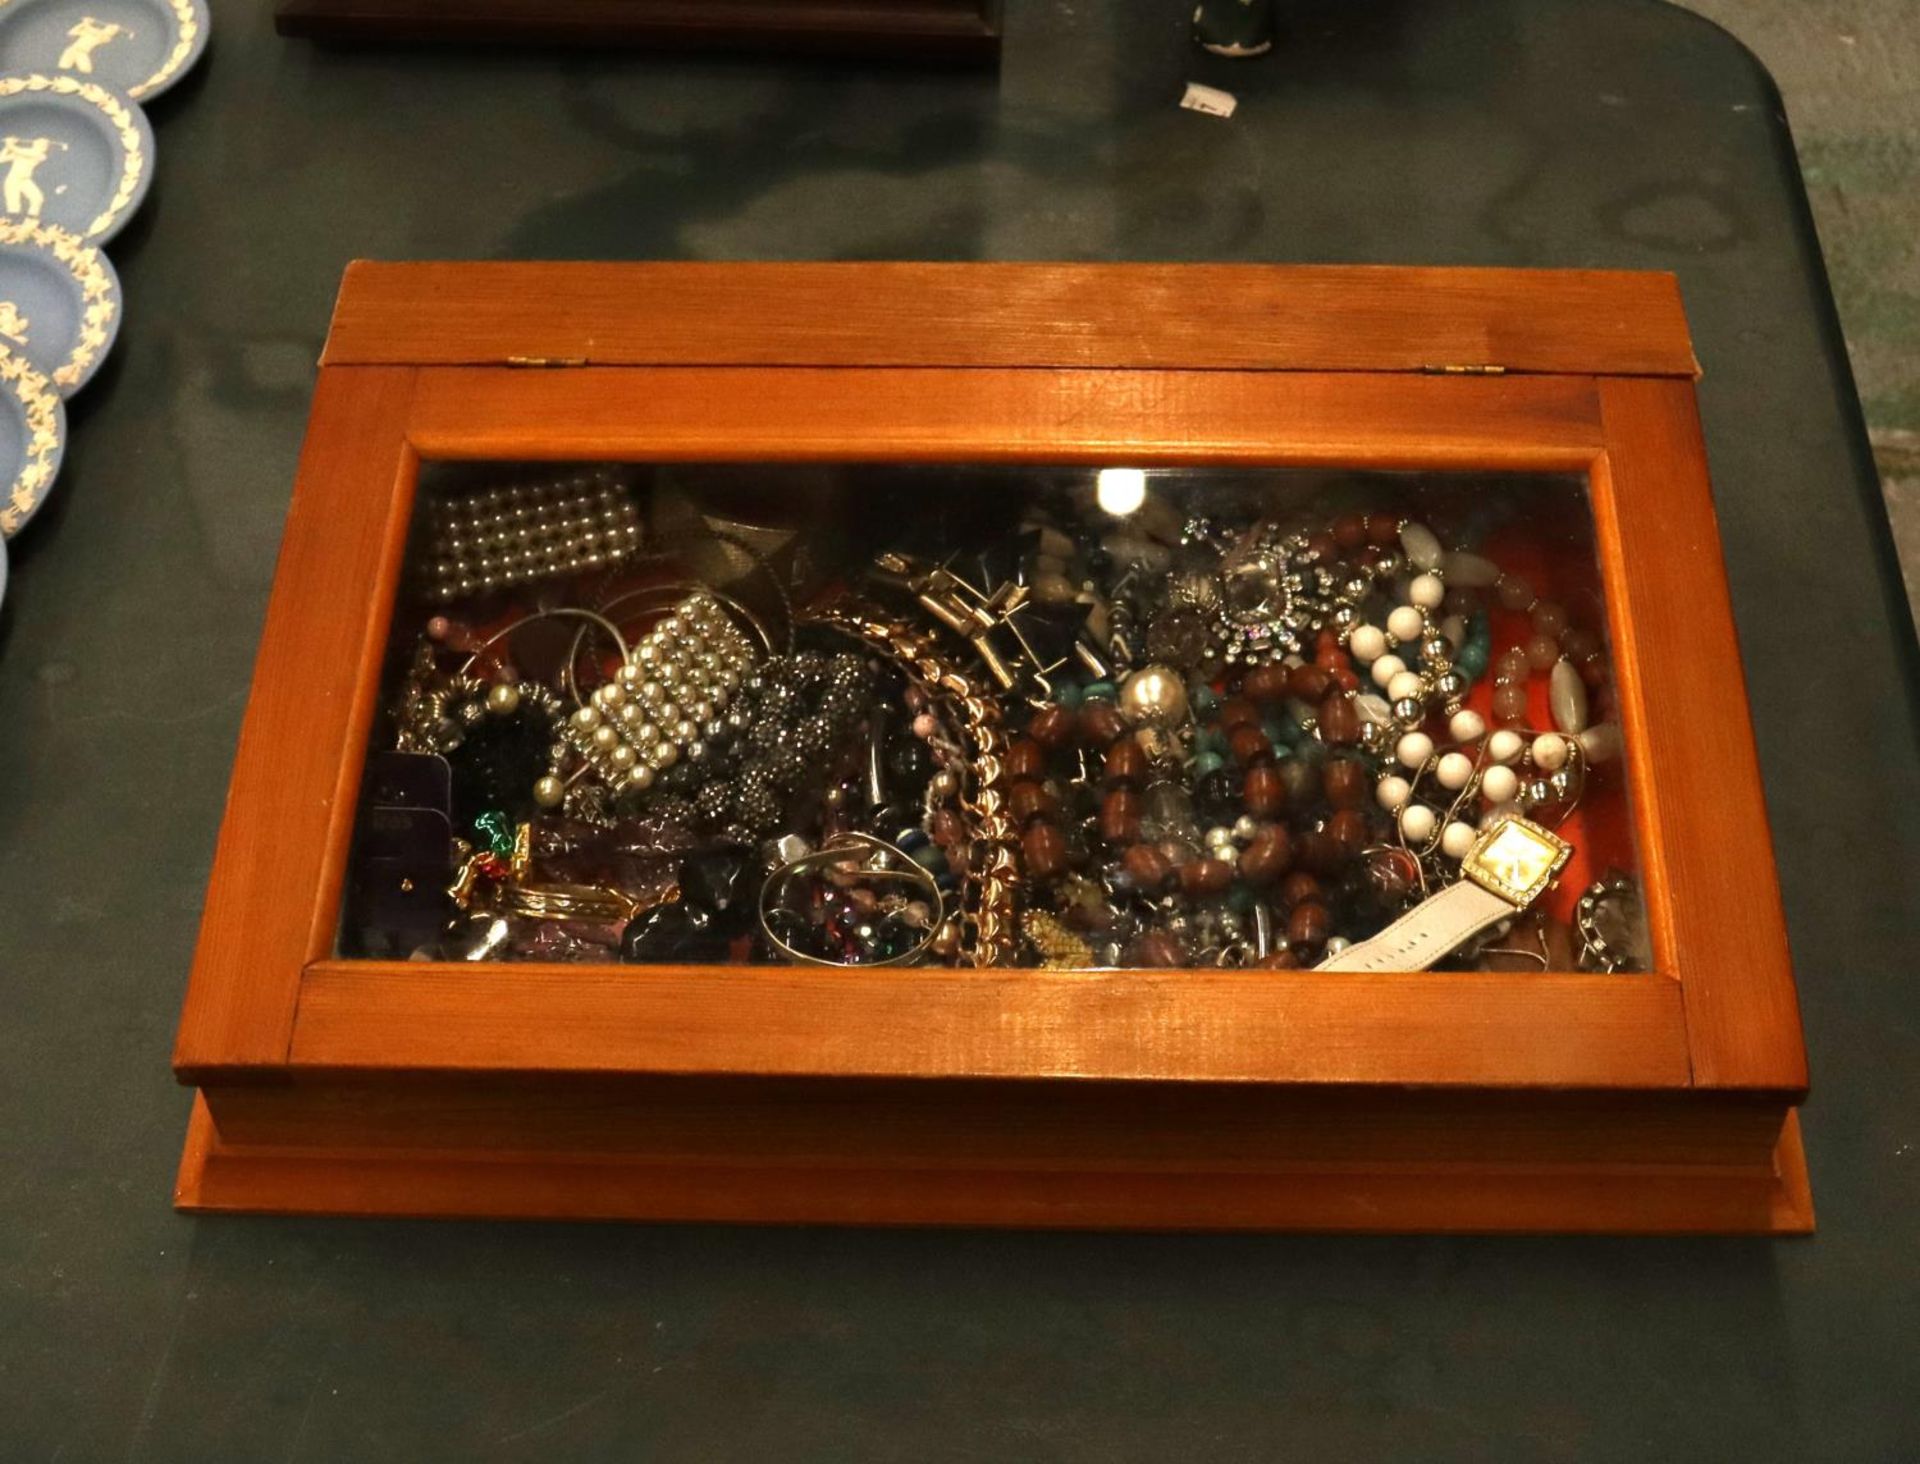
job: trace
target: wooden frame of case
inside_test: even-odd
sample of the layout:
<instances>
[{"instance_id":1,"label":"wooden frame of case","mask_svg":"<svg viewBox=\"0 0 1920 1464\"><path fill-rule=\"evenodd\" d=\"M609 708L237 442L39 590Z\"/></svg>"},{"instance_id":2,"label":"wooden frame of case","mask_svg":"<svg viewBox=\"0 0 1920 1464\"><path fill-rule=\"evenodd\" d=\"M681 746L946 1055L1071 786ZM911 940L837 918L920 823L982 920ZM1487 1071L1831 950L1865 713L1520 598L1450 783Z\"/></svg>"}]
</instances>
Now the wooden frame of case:
<instances>
[{"instance_id":1,"label":"wooden frame of case","mask_svg":"<svg viewBox=\"0 0 1920 1464\"><path fill-rule=\"evenodd\" d=\"M280 0L275 23L280 34L326 41L502 43L641 46L674 49L737 49L786 54L797 52L868 55L987 65L998 60L1001 40L1000 0Z\"/></svg>"},{"instance_id":2,"label":"wooden frame of case","mask_svg":"<svg viewBox=\"0 0 1920 1464\"><path fill-rule=\"evenodd\" d=\"M1805 1231L1813 1221L1794 1108L1806 1094L1803 1044L1693 391L1694 363L1673 278L1619 273L1221 266L360 264L348 271L320 373L174 1059L180 1080L200 1087L176 1198L185 1209L905 1223L1455 1230ZM1086 462L1580 470L1590 477L1657 971L1651 975L968 971L424 964L334 960L338 897L420 458Z\"/></svg>"}]
</instances>

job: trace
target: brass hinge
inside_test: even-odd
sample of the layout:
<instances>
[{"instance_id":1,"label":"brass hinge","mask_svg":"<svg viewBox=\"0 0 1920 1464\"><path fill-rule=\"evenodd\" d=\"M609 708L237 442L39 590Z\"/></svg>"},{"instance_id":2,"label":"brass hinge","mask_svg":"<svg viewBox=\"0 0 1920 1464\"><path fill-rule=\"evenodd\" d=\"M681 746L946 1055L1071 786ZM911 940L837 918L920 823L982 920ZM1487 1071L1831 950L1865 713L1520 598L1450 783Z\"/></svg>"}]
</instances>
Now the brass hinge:
<instances>
[{"instance_id":1,"label":"brass hinge","mask_svg":"<svg viewBox=\"0 0 1920 1464\"><path fill-rule=\"evenodd\" d=\"M1508 369L1504 366L1488 364L1430 364L1420 368L1424 373L1431 374L1464 375L1504 375Z\"/></svg>"},{"instance_id":2,"label":"brass hinge","mask_svg":"<svg viewBox=\"0 0 1920 1464\"><path fill-rule=\"evenodd\" d=\"M552 358L517 356L511 356L505 359L508 366L518 368L555 368L578 367L587 365L587 358Z\"/></svg>"}]
</instances>

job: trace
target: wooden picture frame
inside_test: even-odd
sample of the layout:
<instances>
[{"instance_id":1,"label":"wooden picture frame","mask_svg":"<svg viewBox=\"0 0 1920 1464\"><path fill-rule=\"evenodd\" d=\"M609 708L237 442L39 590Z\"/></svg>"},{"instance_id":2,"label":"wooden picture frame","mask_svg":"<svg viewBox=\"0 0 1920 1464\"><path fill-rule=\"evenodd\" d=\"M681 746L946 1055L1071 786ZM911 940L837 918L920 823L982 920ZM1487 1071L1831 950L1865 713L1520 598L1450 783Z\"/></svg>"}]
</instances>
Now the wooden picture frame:
<instances>
[{"instance_id":1,"label":"wooden picture frame","mask_svg":"<svg viewBox=\"0 0 1920 1464\"><path fill-rule=\"evenodd\" d=\"M201 1089L176 1197L185 1209L911 1223L1452 1230L1805 1231L1813 1218L1794 1110L1807 1091L1802 1037L1694 396L1695 365L1671 276L1588 272L1231 266L359 264L348 270L320 374L174 1058L180 1079ZM1580 471L1588 476L1605 584L1656 970L1650 975L944 970L456 965L338 960L331 954L356 797L421 459L598 459L1213 464Z\"/></svg>"}]
</instances>

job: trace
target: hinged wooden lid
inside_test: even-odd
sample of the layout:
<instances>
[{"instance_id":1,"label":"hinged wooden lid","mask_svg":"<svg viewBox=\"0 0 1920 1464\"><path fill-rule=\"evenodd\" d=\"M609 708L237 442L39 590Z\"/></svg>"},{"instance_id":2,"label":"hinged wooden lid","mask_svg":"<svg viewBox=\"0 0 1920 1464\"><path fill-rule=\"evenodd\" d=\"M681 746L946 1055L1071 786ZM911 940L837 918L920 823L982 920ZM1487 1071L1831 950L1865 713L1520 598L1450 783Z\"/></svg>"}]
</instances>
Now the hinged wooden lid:
<instances>
[{"instance_id":1,"label":"hinged wooden lid","mask_svg":"<svg viewBox=\"0 0 1920 1464\"><path fill-rule=\"evenodd\" d=\"M1694 378L1698 374L1675 278L1668 273L1450 268L1125 264L701 264L481 262L397 264L363 261L349 267L337 305L323 365L986 367L1573 374Z\"/></svg>"}]
</instances>

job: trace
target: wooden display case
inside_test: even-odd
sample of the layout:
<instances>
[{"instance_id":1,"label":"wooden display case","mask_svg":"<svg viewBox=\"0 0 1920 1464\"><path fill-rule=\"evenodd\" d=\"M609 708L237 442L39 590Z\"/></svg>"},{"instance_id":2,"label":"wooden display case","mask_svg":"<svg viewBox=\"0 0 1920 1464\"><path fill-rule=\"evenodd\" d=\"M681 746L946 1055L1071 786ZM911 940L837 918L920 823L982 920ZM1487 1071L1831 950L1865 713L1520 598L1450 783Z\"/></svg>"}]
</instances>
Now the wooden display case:
<instances>
[{"instance_id":1,"label":"wooden display case","mask_svg":"<svg viewBox=\"0 0 1920 1464\"><path fill-rule=\"evenodd\" d=\"M280 34L326 41L492 43L651 47L665 49L730 49L785 54L794 52L891 57L976 64L997 62L1001 41L1000 0L282 0L275 13Z\"/></svg>"},{"instance_id":2,"label":"wooden display case","mask_svg":"<svg viewBox=\"0 0 1920 1464\"><path fill-rule=\"evenodd\" d=\"M1676 285L1669 275L1436 269L1029 265L356 264L348 272L324 356L173 1063L199 1091L176 1196L187 1210L1117 1227L1802 1232L1813 1224L1795 1109L1807 1090L1802 1037L1694 396L1695 367ZM1653 960L1649 974L1402 973L456 964L339 959L335 940L357 798L422 463L489 461L1105 464L1530 471L1584 475L1607 610Z\"/></svg>"}]
</instances>

